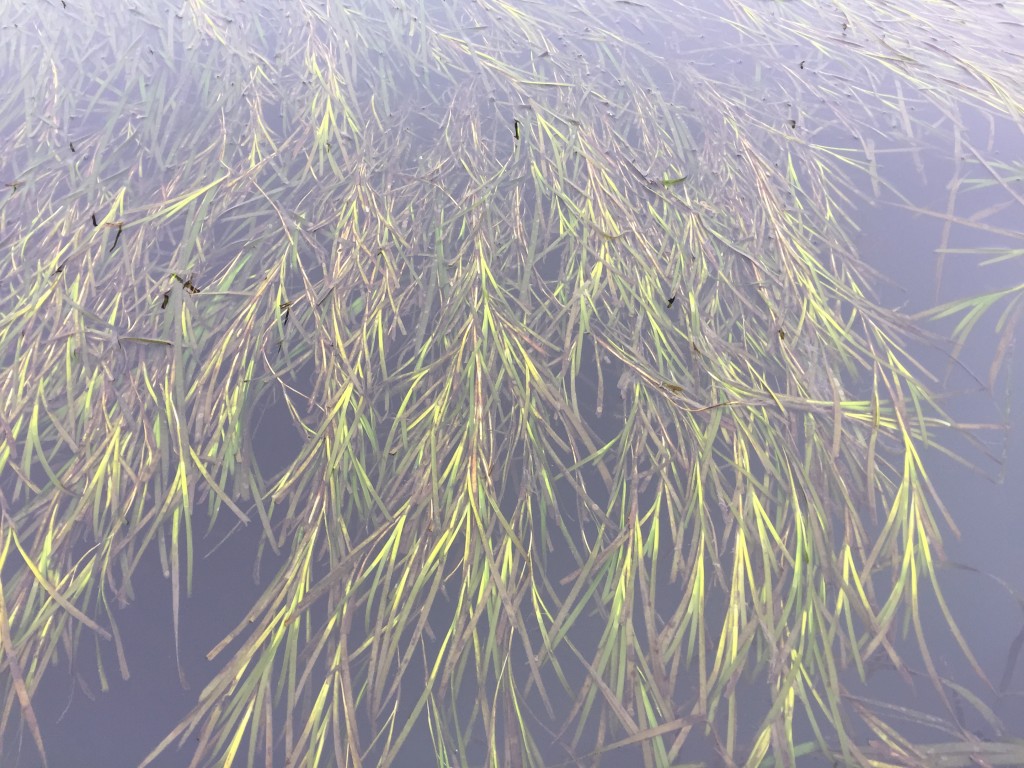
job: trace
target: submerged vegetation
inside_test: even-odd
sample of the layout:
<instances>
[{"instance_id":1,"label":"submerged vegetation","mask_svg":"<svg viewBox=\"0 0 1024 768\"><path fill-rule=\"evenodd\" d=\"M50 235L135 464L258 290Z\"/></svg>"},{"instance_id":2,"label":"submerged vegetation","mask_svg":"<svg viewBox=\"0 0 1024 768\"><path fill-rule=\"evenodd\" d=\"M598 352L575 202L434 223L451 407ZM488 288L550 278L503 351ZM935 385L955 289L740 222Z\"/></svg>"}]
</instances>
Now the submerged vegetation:
<instances>
[{"instance_id":1,"label":"submerged vegetation","mask_svg":"<svg viewBox=\"0 0 1024 768\"><path fill-rule=\"evenodd\" d=\"M226 524L259 529L256 598L210 654L219 670L196 695L194 709L145 760L154 766L176 749L195 765L391 765L428 740L438 765L791 765L817 754L828 766L1023 764L1024 749L986 703L987 682L939 589L943 533L955 529L922 458L970 429L946 413L934 379L909 353L928 325L881 304L854 240L858 210L899 189L885 167L956 157L937 220L1017 235L1009 226L960 215L956 195L993 183L1019 215L1018 169L987 156L988 135L1017 129L1024 101L1013 8L944 4L726 2L697 8L664 2L513 2L152 4L109 12L72 1L48 4L6 3L3 53L0 329L0 646L3 754L46 748L34 700L42 679L71 670L100 689L130 669L118 620L141 562L158 557L168 578L177 644L189 635L180 613L194 590L193 563ZM980 299L958 296L930 312L937 321L956 315L962 335L991 307L1004 312L1005 339L991 377L1008 352L1022 287ZM881 666L936 694L928 712L869 697L868 677ZM978 673L974 685L944 677L928 648L944 632ZM297 446L261 422L271 411L295 426ZM926 593L943 621L926 625L919 606Z\"/></svg>"}]
</instances>

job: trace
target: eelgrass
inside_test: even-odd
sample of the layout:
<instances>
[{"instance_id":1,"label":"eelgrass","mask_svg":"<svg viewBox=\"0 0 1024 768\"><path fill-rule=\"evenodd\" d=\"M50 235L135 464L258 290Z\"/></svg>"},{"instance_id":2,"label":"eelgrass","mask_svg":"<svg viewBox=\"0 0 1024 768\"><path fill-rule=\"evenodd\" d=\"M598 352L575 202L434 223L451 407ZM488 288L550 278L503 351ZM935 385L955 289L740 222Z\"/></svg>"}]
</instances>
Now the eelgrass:
<instances>
[{"instance_id":1,"label":"eelgrass","mask_svg":"<svg viewBox=\"0 0 1024 768\"><path fill-rule=\"evenodd\" d=\"M2 98L8 188L0 209L6 278L0 297L3 582L0 596L5 744L18 744L18 728L45 750L31 698L45 672L95 654L102 689L110 673L93 647L115 646L122 676L128 672L114 609L131 600L131 576L142 558L160 556L173 594L175 636L203 534L223 515L257 527L282 563L241 624L208 654L223 665L188 716L145 762L182 748L194 764L391 765L415 729L429 726L439 765L472 758L493 766L595 763L633 753L647 765L687 764L715 752L728 763L789 765L816 751L843 765L1011 764L1024 758L1011 738L981 745L956 717L952 690L1006 737L981 697L942 677L930 657L918 597L930 590L983 686L986 682L937 587L942 532L951 526L921 456L956 427L906 350L914 326L871 298L871 278L851 242L851 209L864 183L882 189L875 144L922 152L955 133L959 108L1017 120L1022 96L1018 76L973 10L949 27L921 3L897 18L872 4L832 11L778 4L693 9L560 3L554 9L481 2L431 5L293 4L283 24L257 3L217 12L199 2L90 19L77 6L10 10L19 25L0 67L15 85ZM911 716L937 729L930 743L905 737L884 704L847 695L846 683L879 658L934 685L939 709ZM264 474L252 445L258 413L281 402L305 439L282 473ZM701 49L704 31L761 57L737 68ZM930 33L963 48L913 41ZM946 117L916 120L915 107ZM917 660L902 658L907 635Z\"/></svg>"}]
</instances>

